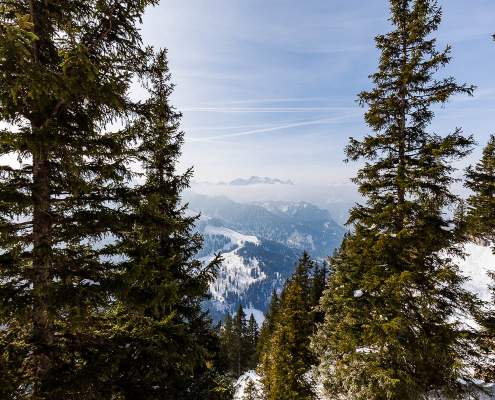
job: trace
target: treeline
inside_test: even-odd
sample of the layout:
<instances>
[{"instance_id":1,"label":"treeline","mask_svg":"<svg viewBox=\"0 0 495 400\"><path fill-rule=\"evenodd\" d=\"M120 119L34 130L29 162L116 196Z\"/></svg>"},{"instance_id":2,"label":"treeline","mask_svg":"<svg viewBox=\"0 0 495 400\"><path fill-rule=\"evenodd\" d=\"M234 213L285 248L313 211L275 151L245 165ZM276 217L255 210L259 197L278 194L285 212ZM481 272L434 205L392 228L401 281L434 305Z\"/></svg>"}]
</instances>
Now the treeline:
<instances>
[{"instance_id":1,"label":"treeline","mask_svg":"<svg viewBox=\"0 0 495 400\"><path fill-rule=\"evenodd\" d=\"M220 346L221 356L224 361L226 369L232 378L236 379L246 371L255 369L258 363L257 352L257 348L259 337L259 327L252 313L247 321L242 305L239 305L237 311L233 317L228 313L223 323L219 328Z\"/></svg>"}]
</instances>

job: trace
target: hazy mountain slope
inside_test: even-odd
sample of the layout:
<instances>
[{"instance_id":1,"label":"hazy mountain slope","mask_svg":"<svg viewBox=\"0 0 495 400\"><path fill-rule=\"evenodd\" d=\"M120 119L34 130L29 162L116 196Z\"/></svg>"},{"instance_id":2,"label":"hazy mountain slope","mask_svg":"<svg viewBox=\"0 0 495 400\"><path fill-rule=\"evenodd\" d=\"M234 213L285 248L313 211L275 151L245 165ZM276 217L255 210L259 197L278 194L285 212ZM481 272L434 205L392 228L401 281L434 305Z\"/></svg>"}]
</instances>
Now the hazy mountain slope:
<instances>
[{"instance_id":1,"label":"hazy mountain slope","mask_svg":"<svg viewBox=\"0 0 495 400\"><path fill-rule=\"evenodd\" d=\"M328 211L305 202L269 202L246 204L236 203L223 196L211 197L194 194L190 194L186 199L189 203L191 209L202 213L204 217L215 220L221 225L240 232L280 243L299 251L308 250L313 257L324 258L332 254L333 250L340 245L345 229L334 220Z\"/></svg>"},{"instance_id":2,"label":"hazy mountain slope","mask_svg":"<svg viewBox=\"0 0 495 400\"><path fill-rule=\"evenodd\" d=\"M253 204L243 204L234 202L225 197L210 197L191 193L186 199L192 211L201 213L201 218L197 225L197 229L204 237L203 249L198 256L207 259L216 253L221 253L224 261L218 273L217 281L211 286L212 298L206 304L215 319L220 319L228 312L234 312L239 304L252 310L259 318L268 306L272 291L281 289L284 283L294 270L297 260L305 249L315 258L324 259L340 244L345 230L334 221L328 212L308 203L298 202L268 202Z\"/></svg>"}]
</instances>

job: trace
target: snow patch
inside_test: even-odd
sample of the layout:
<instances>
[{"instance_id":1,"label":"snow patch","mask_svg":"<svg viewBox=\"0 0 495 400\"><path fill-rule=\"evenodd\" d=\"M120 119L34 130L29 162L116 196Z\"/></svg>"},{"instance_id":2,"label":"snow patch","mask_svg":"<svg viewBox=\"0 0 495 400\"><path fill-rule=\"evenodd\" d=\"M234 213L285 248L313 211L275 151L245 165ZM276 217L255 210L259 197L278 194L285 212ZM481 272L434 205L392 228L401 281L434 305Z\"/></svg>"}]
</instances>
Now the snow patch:
<instances>
[{"instance_id":1,"label":"snow patch","mask_svg":"<svg viewBox=\"0 0 495 400\"><path fill-rule=\"evenodd\" d=\"M245 259L236 253L236 251L222 254L223 261L218 272L216 281L209 287L214 300L224 301L228 293L242 294L252 285L257 282L265 280L267 276L261 269L259 262L256 258Z\"/></svg>"},{"instance_id":2,"label":"snow patch","mask_svg":"<svg viewBox=\"0 0 495 400\"><path fill-rule=\"evenodd\" d=\"M223 227L209 225L204 228L204 234L209 235L221 235L226 237L230 239L232 244L235 245L241 246L247 243L252 243L256 245L260 245L260 240L255 236L245 235L230 229Z\"/></svg>"},{"instance_id":3,"label":"snow patch","mask_svg":"<svg viewBox=\"0 0 495 400\"><path fill-rule=\"evenodd\" d=\"M244 311L247 317L248 320L252 314L253 315L259 327L262 325L265 319L264 313L262 311L252 307L252 304L249 308L245 308Z\"/></svg>"},{"instance_id":4,"label":"snow patch","mask_svg":"<svg viewBox=\"0 0 495 400\"><path fill-rule=\"evenodd\" d=\"M261 377L253 370L247 372L240 376L234 386L235 392L233 400L243 400L244 398L245 391L249 382L253 382L258 392L261 394L262 388L261 381Z\"/></svg>"},{"instance_id":5,"label":"snow patch","mask_svg":"<svg viewBox=\"0 0 495 400\"><path fill-rule=\"evenodd\" d=\"M459 267L462 274L471 279L465 283L466 289L473 293L477 294L482 300L487 301L491 299L490 291L489 287L494 283L487 273L490 271L495 271L495 255L490 247L469 242L464 245L464 249L467 254L465 259L459 258L455 258L454 261Z\"/></svg>"}]
</instances>

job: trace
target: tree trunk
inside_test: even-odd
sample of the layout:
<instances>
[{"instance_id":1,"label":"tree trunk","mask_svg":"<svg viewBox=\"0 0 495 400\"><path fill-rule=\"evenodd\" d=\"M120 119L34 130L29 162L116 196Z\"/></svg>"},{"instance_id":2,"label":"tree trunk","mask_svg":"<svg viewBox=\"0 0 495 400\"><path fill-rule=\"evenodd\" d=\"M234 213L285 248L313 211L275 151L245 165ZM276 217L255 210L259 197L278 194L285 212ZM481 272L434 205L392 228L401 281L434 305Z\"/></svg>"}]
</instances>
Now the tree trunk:
<instances>
[{"instance_id":1,"label":"tree trunk","mask_svg":"<svg viewBox=\"0 0 495 400\"><path fill-rule=\"evenodd\" d=\"M49 163L50 151L44 126L50 117L42 108L31 110L32 114L31 125L33 141L32 146L33 167L32 176L32 221L33 225L32 240L33 245L32 262L33 307L32 312L32 343L34 347L32 368L34 376L33 399L44 399L43 390L44 383L53 365L54 353L52 349L54 340L53 327L53 319L50 307L50 290L53 277L52 265L52 219L50 211L50 167ZM30 10L33 29L38 38L32 45L32 54L34 61L40 65L49 63L50 23L46 8L46 2L30 0Z\"/></svg>"},{"instance_id":2,"label":"tree trunk","mask_svg":"<svg viewBox=\"0 0 495 400\"><path fill-rule=\"evenodd\" d=\"M34 394L35 398L40 397L42 382L51 369L53 354L51 348L53 344L52 316L50 310L50 288L52 279L51 262L51 236L52 224L50 212L50 191L49 156L48 146L40 138L33 153L33 184L32 191L33 213L33 273L32 277L33 289L33 311L32 320L33 324L34 366L34 373L35 381ZM40 130L33 129L39 137Z\"/></svg>"}]
</instances>

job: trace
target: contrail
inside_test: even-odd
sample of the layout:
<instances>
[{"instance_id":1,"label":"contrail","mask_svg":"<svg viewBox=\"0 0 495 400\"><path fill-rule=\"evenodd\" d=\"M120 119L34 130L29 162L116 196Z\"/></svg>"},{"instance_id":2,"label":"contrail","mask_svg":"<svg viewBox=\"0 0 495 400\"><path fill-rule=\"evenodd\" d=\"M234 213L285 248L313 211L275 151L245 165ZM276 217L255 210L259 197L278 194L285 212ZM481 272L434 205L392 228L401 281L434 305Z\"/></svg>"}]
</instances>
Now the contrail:
<instances>
[{"instance_id":1,"label":"contrail","mask_svg":"<svg viewBox=\"0 0 495 400\"><path fill-rule=\"evenodd\" d=\"M241 132L229 134L213 136L201 138L190 138L187 142L193 142L210 141L218 139L247 136L262 133L277 131L285 129L288 129L305 126L325 124L329 123L336 122L346 119L350 117L350 115L341 116L332 118L321 119L296 123L292 123L278 126Z\"/></svg>"},{"instance_id":2,"label":"contrail","mask_svg":"<svg viewBox=\"0 0 495 400\"><path fill-rule=\"evenodd\" d=\"M346 111L355 110L355 108L347 107L243 107L239 108L229 107L195 107L191 108L185 108L181 110L184 112L204 112L227 113L298 113L317 112L340 111Z\"/></svg>"}]
</instances>

